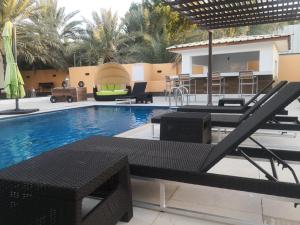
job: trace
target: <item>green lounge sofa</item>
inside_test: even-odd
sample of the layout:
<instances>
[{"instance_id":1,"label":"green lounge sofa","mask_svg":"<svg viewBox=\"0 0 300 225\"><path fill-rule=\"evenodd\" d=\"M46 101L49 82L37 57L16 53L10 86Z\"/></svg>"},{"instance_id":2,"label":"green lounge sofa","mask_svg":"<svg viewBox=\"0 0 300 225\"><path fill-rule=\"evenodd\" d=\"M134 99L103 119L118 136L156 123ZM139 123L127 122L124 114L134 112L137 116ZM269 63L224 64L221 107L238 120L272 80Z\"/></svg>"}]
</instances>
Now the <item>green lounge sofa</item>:
<instances>
[{"instance_id":1,"label":"green lounge sofa","mask_svg":"<svg viewBox=\"0 0 300 225\"><path fill-rule=\"evenodd\" d=\"M125 86L124 85L114 84L103 84L105 85L100 85L94 88L93 93L94 91L94 97L96 101L113 101L118 98L123 97L131 93L131 88L130 86L126 86L126 88L124 88Z\"/></svg>"}]
</instances>

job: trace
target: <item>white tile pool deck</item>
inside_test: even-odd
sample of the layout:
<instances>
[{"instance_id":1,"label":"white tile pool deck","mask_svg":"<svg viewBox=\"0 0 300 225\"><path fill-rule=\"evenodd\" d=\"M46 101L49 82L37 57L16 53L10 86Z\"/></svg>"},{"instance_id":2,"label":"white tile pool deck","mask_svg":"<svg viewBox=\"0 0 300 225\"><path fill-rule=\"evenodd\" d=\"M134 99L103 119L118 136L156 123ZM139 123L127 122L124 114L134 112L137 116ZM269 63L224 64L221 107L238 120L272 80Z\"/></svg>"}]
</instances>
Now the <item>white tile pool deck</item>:
<instances>
[{"instance_id":1,"label":"white tile pool deck","mask_svg":"<svg viewBox=\"0 0 300 225\"><path fill-rule=\"evenodd\" d=\"M166 191L167 205L171 207L190 210L208 214L213 214L221 217L229 217L241 222L240 224L264 224L285 225L300 224L300 208L295 209L292 202L282 201L284 200L249 193L208 187L171 182L166 182ZM121 225L125 224L132 225L210 225L226 224L219 222L205 220L191 216L184 216L136 207L134 209L134 217L130 223L118 223ZM20 101L21 108L40 108L40 113L93 105L115 105L115 102L96 102L90 98L88 102L71 103L61 103L51 104L48 97L42 98L24 99ZM216 165L212 171L218 173L251 177L260 178L262 175L246 161L238 159L226 158ZM256 138L263 141L268 146L276 148L282 148L300 151L300 133L295 132L291 132L283 136L278 133L271 135L262 130L262 134L256 134ZM159 203L159 183L157 182L132 179L133 193L134 200L152 203ZM151 125L149 124L143 126L119 135L118 136L133 138L152 139ZM8 100L0 100L0 111L14 108L14 101ZM288 107L290 115L300 115L300 103L294 102ZM163 97L156 97L153 104L147 104L149 105L163 106L168 104ZM227 134L214 132L213 135L213 142L217 142ZM278 170L281 180L291 180L289 174ZM206 96L198 96L198 104L205 104ZM300 164L294 165L293 166L299 176L300 174ZM267 163L260 161L259 164L270 171L270 169ZM159 136L159 126L155 125L155 136ZM249 142L245 142L244 145L253 145ZM0 119L8 117L6 116L0 116Z\"/></svg>"}]
</instances>

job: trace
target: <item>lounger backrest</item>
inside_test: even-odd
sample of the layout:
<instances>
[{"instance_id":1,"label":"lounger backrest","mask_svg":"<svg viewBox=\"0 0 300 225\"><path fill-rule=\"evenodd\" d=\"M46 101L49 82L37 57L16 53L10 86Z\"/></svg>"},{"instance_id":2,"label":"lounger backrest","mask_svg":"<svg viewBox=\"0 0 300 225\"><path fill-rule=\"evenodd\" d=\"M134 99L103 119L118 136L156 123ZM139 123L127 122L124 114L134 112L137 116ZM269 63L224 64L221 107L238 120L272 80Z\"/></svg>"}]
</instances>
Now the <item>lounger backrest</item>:
<instances>
[{"instance_id":1,"label":"lounger backrest","mask_svg":"<svg viewBox=\"0 0 300 225\"><path fill-rule=\"evenodd\" d=\"M272 86L275 81L276 80L272 80L271 82L267 84L264 88L254 95L250 100L245 103L244 107L248 107L250 104L255 102L260 95L266 92L268 88Z\"/></svg>"},{"instance_id":2,"label":"lounger backrest","mask_svg":"<svg viewBox=\"0 0 300 225\"><path fill-rule=\"evenodd\" d=\"M240 122L246 119L260 107L276 93L284 86L289 82L285 81L280 81L277 85L270 90L260 99L252 106L240 117L239 122Z\"/></svg>"},{"instance_id":3,"label":"lounger backrest","mask_svg":"<svg viewBox=\"0 0 300 225\"><path fill-rule=\"evenodd\" d=\"M269 120L269 118L274 116L278 110L282 109L288 105L297 98L300 94L300 82L294 82L288 84L284 87L276 94L266 103L260 108L256 111L247 119L240 123L238 127L234 130L226 137L214 147L207 157L204 164L201 169L202 173L203 172L207 171L228 154L236 150L239 145L260 128L261 125Z\"/></svg>"},{"instance_id":4,"label":"lounger backrest","mask_svg":"<svg viewBox=\"0 0 300 225\"><path fill-rule=\"evenodd\" d=\"M133 89L131 94L134 96L138 96L139 95L145 94L146 86L147 86L147 82L136 82L134 85Z\"/></svg>"}]
</instances>

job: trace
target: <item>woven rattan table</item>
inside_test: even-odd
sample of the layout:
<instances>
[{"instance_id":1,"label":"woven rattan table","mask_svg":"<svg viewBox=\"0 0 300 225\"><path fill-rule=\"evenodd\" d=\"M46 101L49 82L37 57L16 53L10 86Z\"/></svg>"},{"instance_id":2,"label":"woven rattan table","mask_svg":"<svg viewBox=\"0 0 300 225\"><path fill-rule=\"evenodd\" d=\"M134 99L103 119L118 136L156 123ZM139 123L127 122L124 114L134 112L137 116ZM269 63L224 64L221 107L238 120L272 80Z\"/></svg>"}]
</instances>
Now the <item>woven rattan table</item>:
<instances>
[{"instance_id":1,"label":"woven rattan table","mask_svg":"<svg viewBox=\"0 0 300 225\"><path fill-rule=\"evenodd\" d=\"M160 137L161 140L177 141L184 142L207 143L211 143L211 117L210 113L188 112L170 112L172 113L167 113L161 116Z\"/></svg>"},{"instance_id":2,"label":"woven rattan table","mask_svg":"<svg viewBox=\"0 0 300 225\"><path fill-rule=\"evenodd\" d=\"M115 224L120 220L127 222L132 218L132 200L127 156L109 153L85 151L73 151L55 150L0 171L0 225L80 225L110 225Z\"/></svg>"}]
</instances>

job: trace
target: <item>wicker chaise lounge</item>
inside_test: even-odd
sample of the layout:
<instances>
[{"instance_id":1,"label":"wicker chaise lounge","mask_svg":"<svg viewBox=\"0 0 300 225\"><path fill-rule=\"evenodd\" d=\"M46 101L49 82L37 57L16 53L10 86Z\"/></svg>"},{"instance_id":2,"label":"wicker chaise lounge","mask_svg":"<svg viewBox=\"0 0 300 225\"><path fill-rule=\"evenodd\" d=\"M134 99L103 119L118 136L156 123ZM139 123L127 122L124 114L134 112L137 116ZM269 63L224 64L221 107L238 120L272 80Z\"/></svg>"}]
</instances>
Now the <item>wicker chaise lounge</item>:
<instances>
[{"instance_id":1,"label":"wicker chaise lounge","mask_svg":"<svg viewBox=\"0 0 300 225\"><path fill-rule=\"evenodd\" d=\"M128 95L122 96L119 97L118 100L127 99L135 99L138 104L138 102L142 103L146 103L150 102L153 103L153 98L151 94L150 93L146 93L147 82L136 82L134 85L132 92Z\"/></svg>"},{"instance_id":2,"label":"wicker chaise lounge","mask_svg":"<svg viewBox=\"0 0 300 225\"><path fill-rule=\"evenodd\" d=\"M239 146L242 142L249 138L255 141L251 136L258 129L271 118L281 109L285 107L297 98L300 94L300 83L290 83L278 92L275 96L243 122L217 145L189 143L166 141L142 140L120 138L114 137L110 138L106 137L94 137L68 145L62 148L72 151L94 151L114 154L118 153L127 154L129 159L130 173L136 176L188 183L223 188L290 198L300 199L300 187L298 179L292 167L279 156L283 156L287 160L293 161L299 158L299 153L292 152L293 154L283 151L278 155L257 142L261 147L259 148L261 153L254 156L270 160L272 172L268 172L257 164L247 153L251 154L252 149L242 150ZM232 154L238 155L248 161L257 169L266 176L267 180L217 174L209 172L221 159ZM280 181L277 175L275 161L287 168L292 174L295 182ZM258 149L253 149L253 151L258 151ZM294 157L296 153L298 157Z\"/></svg>"},{"instance_id":3,"label":"wicker chaise lounge","mask_svg":"<svg viewBox=\"0 0 300 225\"><path fill-rule=\"evenodd\" d=\"M264 88L254 95L249 101L245 102L245 98L225 98L219 99L218 106L235 105L237 105L244 106L246 103L248 106L252 103L250 102L255 103L255 102L259 95L266 92L271 86L271 85L275 83L275 80L272 80L271 82L267 84Z\"/></svg>"},{"instance_id":4,"label":"wicker chaise lounge","mask_svg":"<svg viewBox=\"0 0 300 225\"><path fill-rule=\"evenodd\" d=\"M188 112L200 112L219 113L238 113L240 114L245 112L251 107L250 105L258 101L258 97L269 89L274 82L275 81L272 81L260 91L255 95L243 106L208 106L194 105L190 105L182 106L177 109L177 111ZM287 81L281 81L275 88L280 88L287 84ZM271 89L267 93L274 92L274 88ZM282 114L287 114L287 112L279 112Z\"/></svg>"},{"instance_id":5,"label":"wicker chaise lounge","mask_svg":"<svg viewBox=\"0 0 300 225\"><path fill-rule=\"evenodd\" d=\"M211 125L215 127L235 127L239 125L242 121L246 119L259 108L267 101L278 91L286 85L286 81L282 81L269 91L260 99L253 105L243 114L225 114L217 113L211 114ZM260 129L282 130L300 131L300 123L297 117L284 116L280 116L276 115L265 123L261 125ZM156 124L160 123L161 117L165 114L161 114L151 118L151 123ZM282 112L283 108L279 111Z\"/></svg>"}]
</instances>

